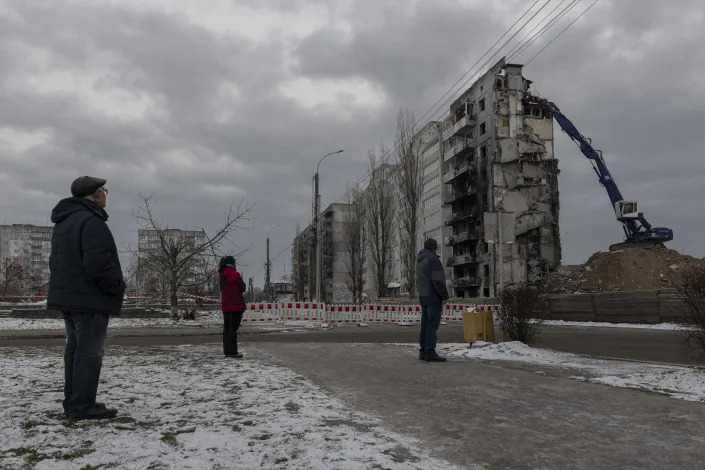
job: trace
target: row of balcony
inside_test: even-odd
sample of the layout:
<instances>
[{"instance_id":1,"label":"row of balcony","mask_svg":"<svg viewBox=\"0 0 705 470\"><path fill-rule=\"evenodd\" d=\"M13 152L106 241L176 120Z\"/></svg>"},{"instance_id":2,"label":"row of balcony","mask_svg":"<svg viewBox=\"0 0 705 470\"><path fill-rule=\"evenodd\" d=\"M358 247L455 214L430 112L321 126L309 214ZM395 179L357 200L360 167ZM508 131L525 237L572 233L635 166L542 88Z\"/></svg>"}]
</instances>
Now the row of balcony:
<instances>
[{"instance_id":1,"label":"row of balcony","mask_svg":"<svg viewBox=\"0 0 705 470\"><path fill-rule=\"evenodd\" d=\"M473 196L477 194L477 189L474 185L470 185L463 189L458 189L451 191L443 196L443 205L449 205L457 201Z\"/></svg>"},{"instance_id":2,"label":"row of balcony","mask_svg":"<svg viewBox=\"0 0 705 470\"><path fill-rule=\"evenodd\" d=\"M451 246L469 241L475 240L479 240L479 235L476 229L472 231L467 231L461 232L455 235L450 236L445 238L445 246Z\"/></svg>"},{"instance_id":3,"label":"row of balcony","mask_svg":"<svg viewBox=\"0 0 705 470\"><path fill-rule=\"evenodd\" d=\"M464 135L468 135L472 133L472 131L476 124L476 117L472 115L466 115L459 120L452 126L445 130L443 134L443 141L447 140L454 136L459 134Z\"/></svg>"},{"instance_id":4,"label":"row of balcony","mask_svg":"<svg viewBox=\"0 0 705 470\"><path fill-rule=\"evenodd\" d=\"M473 254L468 253L448 258L446 264L449 267L453 267L471 264L477 263L478 261L477 257Z\"/></svg>"},{"instance_id":5,"label":"row of balcony","mask_svg":"<svg viewBox=\"0 0 705 470\"><path fill-rule=\"evenodd\" d=\"M446 162L467 150L472 150L474 147L474 142L468 139L457 142L454 146L452 146L446 150L443 156L443 161Z\"/></svg>"},{"instance_id":6,"label":"row of balcony","mask_svg":"<svg viewBox=\"0 0 705 470\"><path fill-rule=\"evenodd\" d=\"M462 277L455 279L450 282L450 288L463 288L475 286L479 286L480 284L477 278L473 277L468 276Z\"/></svg>"},{"instance_id":7,"label":"row of balcony","mask_svg":"<svg viewBox=\"0 0 705 470\"><path fill-rule=\"evenodd\" d=\"M477 218L477 210L474 208L467 210L453 213L452 215L448 217L444 220L444 224L452 226L459 222L461 222L473 218Z\"/></svg>"},{"instance_id":8,"label":"row of balcony","mask_svg":"<svg viewBox=\"0 0 705 470\"><path fill-rule=\"evenodd\" d=\"M443 177L443 183L446 184L457 178L462 175L471 171L471 166L469 162L466 162L461 165L457 167L453 170L447 173Z\"/></svg>"}]
</instances>

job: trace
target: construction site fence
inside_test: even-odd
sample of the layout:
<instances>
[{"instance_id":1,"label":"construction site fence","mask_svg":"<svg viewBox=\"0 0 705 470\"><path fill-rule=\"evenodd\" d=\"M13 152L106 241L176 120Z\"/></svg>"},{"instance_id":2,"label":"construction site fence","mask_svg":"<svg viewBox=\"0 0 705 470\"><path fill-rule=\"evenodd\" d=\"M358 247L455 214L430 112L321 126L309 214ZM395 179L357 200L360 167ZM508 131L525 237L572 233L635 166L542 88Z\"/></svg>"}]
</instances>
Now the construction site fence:
<instances>
[{"instance_id":1,"label":"construction site fence","mask_svg":"<svg viewBox=\"0 0 705 470\"><path fill-rule=\"evenodd\" d=\"M327 304L312 302L258 302L248 304L243 320L244 323L306 322L317 322L333 324L388 323L421 323L422 306L416 304L407 304L373 303L357 305L343 304ZM498 309L498 305L489 303L462 303L450 302L443 305L442 321L462 321L462 313L470 308L479 311L494 311ZM179 293L179 299L192 299L200 301L201 305L198 309L215 310L220 310L220 299L183 293ZM169 305L151 304L152 308L168 309ZM26 301L35 301L44 299L44 297L23 298ZM134 296L127 296L137 300L141 298ZM144 302L150 299L142 298Z\"/></svg>"},{"instance_id":2,"label":"construction site fence","mask_svg":"<svg viewBox=\"0 0 705 470\"><path fill-rule=\"evenodd\" d=\"M605 322L614 323L645 323L649 324L664 323L676 323L682 320L685 314L685 306L674 289L660 289L662 290L558 295L549 295L545 318L552 320Z\"/></svg>"},{"instance_id":3,"label":"construction site fence","mask_svg":"<svg viewBox=\"0 0 705 470\"><path fill-rule=\"evenodd\" d=\"M284 302L282 303L260 303L250 304L243 318L243 322L255 323L274 322L307 322L318 322L331 324L392 323L402 323L406 324L421 323L422 308L418 305L371 304L355 305L341 305L321 304L306 302ZM456 304L445 304L442 317L442 321L462 321L462 313L469 308L473 308L479 311L492 311L497 309L498 305Z\"/></svg>"}]
</instances>

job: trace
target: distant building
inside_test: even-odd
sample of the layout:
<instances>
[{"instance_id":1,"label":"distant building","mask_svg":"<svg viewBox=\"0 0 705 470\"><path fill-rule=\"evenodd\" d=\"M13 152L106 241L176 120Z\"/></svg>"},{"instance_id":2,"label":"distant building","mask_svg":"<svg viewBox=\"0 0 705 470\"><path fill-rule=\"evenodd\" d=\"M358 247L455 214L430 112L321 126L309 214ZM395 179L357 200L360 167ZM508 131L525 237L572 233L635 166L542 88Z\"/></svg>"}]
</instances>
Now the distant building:
<instances>
[{"instance_id":1,"label":"distant building","mask_svg":"<svg viewBox=\"0 0 705 470\"><path fill-rule=\"evenodd\" d=\"M282 280L278 281L271 281L271 288L276 302L286 302L294 300L294 293L293 284L286 280Z\"/></svg>"},{"instance_id":2,"label":"distant building","mask_svg":"<svg viewBox=\"0 0 705 470\"><path fill-rule=\"evenodd\" d=\"M26 274L33 278L31 283L23 286L25 290L34 290L47 283L49 279L49 260L51 249L51 237L53 226L38 226L26 224L13 224L11 225L0 225L0 263L4 264L7 259L14 260L22 266ZM33 292L23 292L28 294Z\"/></svg>"},{"instance_id":3,"label":"distant building","mask_svg":"<svg viewBox=\"0 0 705 470\"><path fill-rule=\"evenodd\" d=\"M352 303L352 293L348 287L349 283L349 278L347 266L348 252L343 228L348 214L349 204L334 203L327 207L321 214L321 272L321 301L327 303ZM310 225L295 237L292 259L292 271L294 279L294 288L295 296L301 300L312 300L315 296L315 284L316 254L311 244L312 232Z\"/></svg>"},{"instance_id":4,"label":"distant building","mask_svg":"<svg viewBox=\"0 0 705 470\"><path fill-rule=\"evenodd\" d=\"M138 287L142 290L154 290L162 292L166 292L169 281L164 270L157 267L161 264L153 261L154 256L160 254L162 249L160 244L159 231L150 229L139 229L138 234L138 253L136 278ZM204 231L195 230L167 229L162 231L167 240L176 241L182 241L187 247L184 255L189 252L189 247L196 247L206 243L206 235ZM184 280L184 284L191 285L202 284L206 281L205 262L201 259L196 259L192 264L190 272Z\"/></svg>"}]
</instances>

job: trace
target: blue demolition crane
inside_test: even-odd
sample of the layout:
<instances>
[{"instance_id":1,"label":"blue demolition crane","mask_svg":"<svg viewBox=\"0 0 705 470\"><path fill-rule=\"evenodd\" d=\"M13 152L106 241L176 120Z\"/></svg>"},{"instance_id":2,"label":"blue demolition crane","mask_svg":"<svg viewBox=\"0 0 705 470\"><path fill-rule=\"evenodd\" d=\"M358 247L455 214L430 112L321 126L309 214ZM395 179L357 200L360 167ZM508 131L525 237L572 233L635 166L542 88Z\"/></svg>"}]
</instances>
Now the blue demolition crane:
<instances>
[{"instance_id":1,"label":"blue demolition crane","mask_svg":"<svg viewBox=\"0 0 705 470\"><path fill-rule=\"evenodd\" d=\"M628 201L624 199L617 185L611 175L602 156L602 152L593 148L590 139L582 135L575 126L560 110L554 103L538 98L538 103L548 107L556 121L564 132L577 144L581 151L591 162L600 182L606 190L615 211L617 219L622 223L626 239L624 243L610 246L610 250L631 246L649 246L660 245L673 239L673 230L663 227L652 227L638 209L638 201Z\"/></svg>"}]
</instances>

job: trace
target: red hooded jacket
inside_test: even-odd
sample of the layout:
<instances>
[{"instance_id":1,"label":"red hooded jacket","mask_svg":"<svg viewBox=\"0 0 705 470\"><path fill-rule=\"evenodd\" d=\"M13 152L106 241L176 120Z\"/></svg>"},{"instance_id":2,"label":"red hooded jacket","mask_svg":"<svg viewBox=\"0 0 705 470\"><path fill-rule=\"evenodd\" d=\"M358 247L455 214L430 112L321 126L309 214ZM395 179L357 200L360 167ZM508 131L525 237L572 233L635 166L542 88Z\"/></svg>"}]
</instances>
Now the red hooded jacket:
<instances>
[{"instance_id":1,"label":"red hooded jacket","mask_svg":"<svg viewBox=\"0 0 705 470\"><path fill-rule=\"evenodd\" d=\"M231 312L244 310L245 306L243 295L246 289L246 285L239 272L227 265L220 274L220 282L222 309L223 312Z\"/></svg>"}]
</instances>

